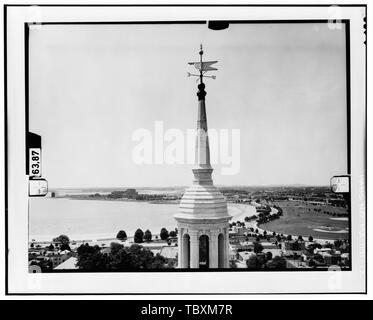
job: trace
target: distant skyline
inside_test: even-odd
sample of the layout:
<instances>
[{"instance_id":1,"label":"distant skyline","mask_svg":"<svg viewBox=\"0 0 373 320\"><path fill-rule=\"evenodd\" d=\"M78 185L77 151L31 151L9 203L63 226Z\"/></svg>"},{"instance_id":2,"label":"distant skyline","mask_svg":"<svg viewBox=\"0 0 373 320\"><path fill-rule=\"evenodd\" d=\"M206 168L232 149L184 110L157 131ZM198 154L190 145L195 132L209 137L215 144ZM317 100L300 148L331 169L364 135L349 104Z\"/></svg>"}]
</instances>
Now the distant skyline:
<instances>
[{"instance_id":1,"label":"distant skyline","mask_svg":"<svg viewBox=\"0 0 373 320\"><path fill-rule=\"evenodd\" d=\"M195 128L197 115L196 79L186 77L186 73L195 71L186 63L198 60L199 45L203 42L206 60L217 60L217 80L206 80L206 103L209 129L240 129L240 171L233 175L221 175L223 164L214 164L213 180L217 186L259 186L292 185L327 186L332 175L346 174L347 168L347 137L345 43L344 28L329 30L327 24L300 24L233 24L227 30L213 31L202 25L46 25L30 31L30 130L42 136L43 176L53 188L156 187L189 186L192 181L191 164L155 164L139 165L134 163L131 155L137 142L132 139L133 132L141 128L154 132L155 121L162 121L166 129L176 128L184 131Z\"/></svg>"},{"instance_id":2,"label":"distant skyline","mask_svg":"<svg viewBox=\"0 0 373 320\"><path fill-rule=\"evenodd\" d=\"M155 186L151 187L147 186L139 186L135 187L129 186L122 186L100 187L91 186L89 187L55 187L49 188L49 191L58 190L81 190L85 189L88 190L92 189L97 190L103 189L108 190L110 189L115 190L121 189L136 188L137 190L146 189L146 190L151 189L161 190L174 189L183 189L189 187L189 185L185 185L183 186L158 186L160 187ZM330 187L330 185L310 185L295 184L291 185L216 185L216 187L221 188L280 188L284 187L293 188L315 188L319 187L321 188L326 187Z\"/></svg>"}]
</instances>

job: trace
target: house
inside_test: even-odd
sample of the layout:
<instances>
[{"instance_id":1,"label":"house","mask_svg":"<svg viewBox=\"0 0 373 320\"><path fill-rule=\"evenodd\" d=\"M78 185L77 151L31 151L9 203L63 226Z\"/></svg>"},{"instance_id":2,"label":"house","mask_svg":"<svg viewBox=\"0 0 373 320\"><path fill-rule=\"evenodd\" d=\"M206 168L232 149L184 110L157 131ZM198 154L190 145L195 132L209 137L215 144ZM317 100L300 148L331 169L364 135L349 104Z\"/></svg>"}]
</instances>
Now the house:
<instances>
[{"instance_id":1,"label":"house","mask_svg":"<svg viewBox=\"0 0 373 320\"><path fill-rule=\"evenodd\" d=\"M262 253L263 252L265 255L268 252L272 253L272 257L281 256L282 256L282 250L277 248L273 249L271 248L269 249L263 249Z\"/></svg>"},{"instance_id":2,"label":"house","mask_svg":"<svg viewBox=\"0 0 373 320\"><path fill-rule=\"evenodd\" d=\"M69 250L68 253L64 254L60 254L59 252L47 252L45 256L51 261L52 261L52 265L54 269L55 267L69 259L72 255L72 254Z\"/></svg>"},{"instance_id":3,"label":"house","mask_svg":"<svg viewBox=\"0 0 373 320\"><path fill-rule=\"evenodd\" d=\"M301 256L303 260L303 261L307 261L313 258L314 254L312 254L306 251L302 252Z\"/></svg>"},{"instance_id":4,"label":"house","mask_svg":"<svg viewBox=\"0 0 373 320\"><path fill-rule=\"evenodd\" d=\"M243 251L253 250L254 248L254 243L252 242L247 241L243 241L242 243L241 241L237 247L238 250Z\"/></svg>"},{"instance_id":5,"label":"house","mask_svg":"<svg viewBox=\"0 0 373 320\"><path fill-rule=\"evenodd\" d=\"M137 197L138 193L136 190L137 189L128 188L130 189L127 189L123 192L124 196L131 199L135 199Z\"/></svg>"},{"instance_id":6,"label":"house","mask_svg":"<svg viewBox=\"0 0 373 320\"><path fill-rule=\"evenodd\" d=\"M339 254L326 254L324 255L323 255L325 263L329 266L332 265L338 265L341 261L341 255Z\"/></svg>"},{"instance_id":7,"label":"house","mask_svg":"<svg viewBox=\"0 0 373 320\"><path fill-rule=\"evenodd\" d=\"M232 243L237 243L241 241L245 241L246 237L243 233L244 232L240 233L232 231L229 231L229 242Z\"/></svg>"},{"instance_id":8,"label":"house","mask_svg":"<svg viewBox=\"0 0 373 320\"><path fill-rule=\"evenodd\" d=\"M349 255L350 257L349 253L342 253L341 256L342 259L349 259Z\"/></svg>"},{"instance_id":9,"label":"house","mask_svg":"<svg viewBox=\"0 0 373 320\"><path fill-rule=\"evenodd\" d=\"M252 251L240 251L242 252L238 252L238 260L241 261L245 262L246 261L251 257L257 255Z\"/></svg>"},{"instance_id":10,"label":"house","mask_svg":"<svg viewBox=\"0 0 373 320\"><path fill-rule=\"evenodd\" d=\"M275 244L271 242L265 241L261 242L260 243L264 249L278 249L278 245Z\"/></svg>"},{"instance_id":11,"label":"house","mask_svg":"<svg viewBox=\"0 0 373 320\"><path fill-rule=\"evenodd\" d=\"M65 261L54 268L54 270L67 270L78 269L77 265L76 267L77 259L76 257L71 257Z\"/></svg>"},{"instance_id":12,"label":"house","mask_svg":"<svg viewBox=\"0 0 373 320\"><path fill-rule=\"evenodd\" d=\"M155 257L158 253L159 255L161 251L161 249L150 249L150 250L153 254Z\"/></svg>"},{"instance_id":13,"label":"house","mask_svg":"<svg viewBox=\"0 0 373 320\"><path fill-rule=\"evenodd\" d=\"M322 248L320 249L316 248L315 250L314 248L314 253L317 254L319 254L323 256L331 253L332 251L332 249L330 248Z\"/></svg>"},{"instance_id":14,"label":"house","mask_svg":"<svg viewBox=\"0 0 373 320\"><path fill-rule=\"evenodd\" d=\"M229 248L229 259L230 261L235 260L236 260L237 250L230 245Z\"/></svg>"},{"instance_id":15,"label":"house","mask_svg":"<svg viewBox=\"0 0 373 320\"><path fill-rule=\"evenodd\" d=\"M99 251L103 254L107 254L108 256L111 252L111 247L106 247L104 248L103 248Z\"/></svg>"},{"instance_id":16,"label":"house","mask_svg":"<svg viewBox=\"0 0 373 320\"><path fill-rule=\"evenodd\" d=\"M238 221L236 226L232 226L231 231L232 229L232 235L234 234L238 235L242 235L244 233L245 229L244 230L244 225L241 224L243 223L238 223Z\"/></svg>"},{"instance_id":17,"label":"house","mask_svg":"<svg viewBox=\"0 0 373 320\"><path fill-rule=\"evenodd\" d=\"M178 248L174 246L164 246L160 251L160 255L166 258L166 259L173 260L176 262L177 258Z\"/></svg>"},{"instance_id":18,"label":"house","mask_svg":"<svg viewBox=\"0 0 373 320\"><path fill-rule=\"evenodd\" d=\"M291 268L289 269L296 268L309 268L309 266L307 264L303 263L301 259L286 259L286 268Z\"/></svg>"},{"instance_id":19,"label":"house","mask_svg":"<svg viewBox=\"0 0 373 320\"><path fill-rule=\"evenodd\" d=\"M282 243L282 248L284 252L289 251L299 251L299 255L301 251L305 250L305 242L303 241L293 240L289 240Z\"/></svg>"},{"instance_id":20,"label":"house","mask_svg":"<svg viewBox=\"0 0 373 320\"><path fill-rule=\"evenodd\" d=\"M37 265L33 264L34 265L29 265L29 273L41 273L42 271L41 267Z\"/></svg>"}]
</instances>

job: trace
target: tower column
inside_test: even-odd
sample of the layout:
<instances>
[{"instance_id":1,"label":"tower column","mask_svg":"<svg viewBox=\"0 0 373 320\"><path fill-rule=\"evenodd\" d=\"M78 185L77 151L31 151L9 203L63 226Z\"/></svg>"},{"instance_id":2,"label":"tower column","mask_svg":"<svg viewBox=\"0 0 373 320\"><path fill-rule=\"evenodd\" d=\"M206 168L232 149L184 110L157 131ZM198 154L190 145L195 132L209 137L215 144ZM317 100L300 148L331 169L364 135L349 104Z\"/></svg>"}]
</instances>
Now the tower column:
<instances>
[{"instance_id":1,"label":"tower column","mask_svg":"<svg viewBox=\"0 0 373 320\"><path fill-rule=\"evenodd\" d=\"M185 266L183 251L183 240L184 234L183 229L181 229L178 234L178 268L184 268Z\"/></svg>"},{"instance_id":2,"label":"tower column","mask_svg":"<svg viewBox=\"0 0 373 320\"><path fill-rule=\"evenodd\" d=\"M190 232L190 268L199 268L199 245L198 232L194 231L192 232Z\"/></svg>"},{"instance_id":3,"label":"tower column","mask_svg":"<svg viewBox=\"0 0 373 320\"><path fill-rule=\"evenodd\" d=\"M210 268L218 268L218 232L214 230L215 231L211 231L210 242L209 258L210 264Z\"/></svg>"},{"instance_id":4,"label":"tower column","mask_svg":"<svg viewBox=\"0 0 373 320\"><path fill-rule=\"evenodd\" d=\"M224 239L225 243L224 250L225 248L224 259L224 266L225 268L229 268L229 231L227 227L225 230L225 235Z\"/></svg>"}]
</instances>

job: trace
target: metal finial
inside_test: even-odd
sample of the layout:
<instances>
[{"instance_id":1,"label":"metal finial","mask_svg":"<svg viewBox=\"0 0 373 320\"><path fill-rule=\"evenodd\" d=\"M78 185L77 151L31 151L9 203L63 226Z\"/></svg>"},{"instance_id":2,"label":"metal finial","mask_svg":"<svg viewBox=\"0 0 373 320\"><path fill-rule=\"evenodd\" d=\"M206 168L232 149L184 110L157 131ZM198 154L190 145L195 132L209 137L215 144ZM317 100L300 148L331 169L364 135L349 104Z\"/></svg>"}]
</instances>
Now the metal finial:
<instances>
[{"instance_id":1,"label":"metal finial","mask_svg":"<svg viewBox=\"0 0 373 320\"><path fill-rule=\"evenodd\" d=\"M202 59L203 51L203 47L201 43L200 45L200 49L199 53L200 57L200 61L198 62L190 62L187 64L192 65L199 71L199 75L195 74L188 73L188 77L193 76L199 77L200 82L202 83L203 81L203 77L215 79L217 77L213 76L209 76L205 74L207 73L205 72L214 71L219 70L210 66L212 65L218 62L219 61L207 61L203 62Z\"/></svg>"}]
</instances>

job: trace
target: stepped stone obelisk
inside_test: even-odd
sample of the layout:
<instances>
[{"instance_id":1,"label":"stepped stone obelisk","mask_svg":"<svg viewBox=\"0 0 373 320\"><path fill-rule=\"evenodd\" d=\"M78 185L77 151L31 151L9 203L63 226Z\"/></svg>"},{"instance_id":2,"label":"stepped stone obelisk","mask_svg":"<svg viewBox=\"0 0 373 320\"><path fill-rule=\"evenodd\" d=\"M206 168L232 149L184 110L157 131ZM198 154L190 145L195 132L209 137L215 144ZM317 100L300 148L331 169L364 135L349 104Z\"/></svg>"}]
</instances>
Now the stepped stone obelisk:
<instances>
[{"instance_id":1,"label":"stepped stone obelisk","mask_svg":"<svg viewBox=\"0 0 373 320\"><path fill-rule=\"evenodd\" d=\"M228 235L229 229L228 221L232 218L228 213L226 199L213 184L212 175L213 170L210 163L210 151L208 135L205 99L206 93L203 81L203 77L215 78L214 76L207 76L204 74L208 71L218 70L210 66L218 61L202 61L203 50L201 44L200 55L200 62L195 62L189 63L199 70L199 75L187 74L190 76L198 76L199 80L197 96L198 96L198 115L195 153L196 159L193 171L194 178L193 185L186 190L181 200L178 213L174 216L177 221L178 227L178 241L179 245L178 260L178 268L229 268L229 263L228 257L229 249L229 239Z\"/></svg>"}]
</instances>

